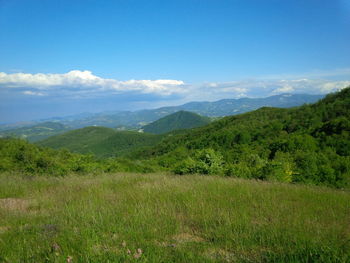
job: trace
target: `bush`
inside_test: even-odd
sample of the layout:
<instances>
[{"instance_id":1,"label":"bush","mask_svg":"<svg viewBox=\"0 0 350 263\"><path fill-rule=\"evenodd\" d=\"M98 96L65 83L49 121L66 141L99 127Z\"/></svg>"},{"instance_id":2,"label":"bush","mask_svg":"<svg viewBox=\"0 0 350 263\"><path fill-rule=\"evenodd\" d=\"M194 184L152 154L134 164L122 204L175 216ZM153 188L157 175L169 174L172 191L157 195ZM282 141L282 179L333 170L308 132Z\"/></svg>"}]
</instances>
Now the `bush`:
<instances>
[{"instance_id":1,"label":"bush","mask_svg":"<svg viewBox=\"0 0 350 263\"><path fill-rule=\"evenodd\" d=\"M193 174L198 172L196 160L195 162L192 158L189 157L177 164L173 170L174 173L177 174L181 175L188 174Z\"/></svg>"},{"instance_id":2,"label":"bush","mask_svg":"<svg viewBox=\"0 0 350 263\"><path fill-rule=\"evenodd\" d=\"M196 150L193 157L189 157L177 164L173 170L174 173L179 174L195 174L193 173L202 174L223 174L224 170L223 166L224 164L222 155L210 148L202 150Z\"/></svg>"}]
</instances>

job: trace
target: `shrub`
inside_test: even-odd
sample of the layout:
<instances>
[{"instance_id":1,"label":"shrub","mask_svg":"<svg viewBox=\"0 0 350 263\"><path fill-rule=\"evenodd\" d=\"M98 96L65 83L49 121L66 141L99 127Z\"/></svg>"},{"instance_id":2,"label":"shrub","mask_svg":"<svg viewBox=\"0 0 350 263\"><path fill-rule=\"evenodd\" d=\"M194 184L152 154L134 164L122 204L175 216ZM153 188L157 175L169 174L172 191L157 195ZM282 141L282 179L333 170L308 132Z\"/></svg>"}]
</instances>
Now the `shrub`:
<instances>
[{"instance_id":1,"label":"shrub","mask_svg":"<svg viewBox=\"0 0 350 263\"><path fill-rule=\"evenodd\" d=\"M210 148L202 150L196 150L193 157L189 157L178 163L173 170L174 173L179 174L192 174L196 173L201 174L223 174L224 170L223 165L223 158L221 154L217 152Z\"/></svg>"}]
</instances>

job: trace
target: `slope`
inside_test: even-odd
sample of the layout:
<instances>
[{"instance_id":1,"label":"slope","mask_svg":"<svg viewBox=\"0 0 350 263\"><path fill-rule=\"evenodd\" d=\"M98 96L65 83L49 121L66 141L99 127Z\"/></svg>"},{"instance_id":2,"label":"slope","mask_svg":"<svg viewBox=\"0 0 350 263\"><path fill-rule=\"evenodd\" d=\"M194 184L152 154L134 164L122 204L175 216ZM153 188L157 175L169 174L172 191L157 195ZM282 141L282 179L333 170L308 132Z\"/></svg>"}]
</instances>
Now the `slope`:
<instances>
[{"instance_id":1,"label":"slope","mask_svg":"<svg viewBox=\"0 0 350 263\"><path fill-rule=\"evenodd\" d=\"M178 111L178 112L171 114L160 119L143 127L143 130L146 132L156 134L161 134L176 130L187 129L203 126L211 122L208 117L201 116L197 114L191 112L183 111Z\"/></svg>"},{"instance_id":2,"label":"slope","mask_svg":"<svg viewBox=\"0 0 350 263\"><path fill-rule=\"evenodd\" d=\"M313 183L346 187L350 187L350 87L338 93L329 95L318 103L289 109L269 108L265 107L249 113L227 117L200 128L193 129L164 139L160 144L145 151L135 153L135 157L144 158L156 158L161 165L177 173L225 174L231 176L293 182Z\"/></svg>"},{"instance_id":3,"label":"slope","mask_svg":"<svg viewBox=\"0 0 350 263\"><path fill-rule=\"evenodd\" d=\"M86 127L84 128L70 131L66 133L51 137L37 143L38 145L57 149L61 148L65 148L71 151L79 153L92 153L99 157L103 157L118 156L124 154L133 149L156 144L161 138L160 136L129 131L117 131L113 129L104 127Z\"/></svg>"}]
</instances>

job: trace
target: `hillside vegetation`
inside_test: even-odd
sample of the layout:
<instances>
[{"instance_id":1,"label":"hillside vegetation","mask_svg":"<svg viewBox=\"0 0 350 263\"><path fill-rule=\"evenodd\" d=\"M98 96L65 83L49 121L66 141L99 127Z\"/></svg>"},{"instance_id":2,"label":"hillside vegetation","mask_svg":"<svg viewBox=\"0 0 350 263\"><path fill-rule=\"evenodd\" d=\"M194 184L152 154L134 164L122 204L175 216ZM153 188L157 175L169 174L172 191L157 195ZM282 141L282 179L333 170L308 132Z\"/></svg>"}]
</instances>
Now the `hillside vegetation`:
<instances>
[{"instance_id":1,"label":"hillside vegetation","mask_svg":"<svg viewBox=\"0 0 350 263\"><path fill-rule=\"evenodd\" d=\"M71 131L66 133L51 137L37 143L40 146L51 147L49 148L60 149L64 148L73 152L82 153L91 153L99 157L109 157L122 155L134 149L138 149L147 146L153 145L160 141L162 137L154 135L130 131L117 131L113 129L104 127L88 127Z\"/></svg>"},{"instance_id":2,"label":"hillside vegetation","mask_svg":"<svg viewBox=\"0 0 350 263\"><path fill-rule=\"evenodd\" d=\"M65 149L58 150L42 147L29 143L24 140L10 138L4 139L0 138L0 173L7 172L15 174L29 175L56 176L65 176L71 174L100 174L120 171L127 172L153 172L151 162L144 162L134 161L122 158L110 158L98 159L89 154L81 154L73 153Z\"/></svg>"},{"instance_id":3,"label":"hillside vegetation","mask_svg":"<svg viewBox=\"0 0 350 263\"><path fill-rule=\"evenodd\" d=\"M346 88L340 92L329 95L317 103L289 109L269 108L264 108L244 114L227 117L200 128L193 129L174 136L167 137L159 144L147 150L135 153L134 157L157 160L158 164L179 174L193 173L206 174L220 174L237 177L290 182L297 182L321 184L342 187L350 187L350 88Z\"/></svg>"},{"instance_id":4,"label":"hillside vegetation","mask_svg":"<svg viewBox=\"0 0 350 263\"><path fill-rule=\"evenodd\" d=\"M181 262L350 262L350 234L349 230L350 196L348 192L317 187L303 186L260 182L227 178L196 176L138 175L114 175L51 177L27 177L2 174L0 180L0 262Z\"/></svg>"},{"instance_id":5,"label":"hillside vegetation","mask_svg":"<svg viewBox=\"0 0 350 263\"><path fill-rule=\"evenodd\" d=\"M144 132L156 134L162 134L176 130L188 129L203 126L210 123L210 118L199 115L191 112L183 111L178 111L178 112L168 115L158 120L147 125L142 128Z\"/></svg>"}]
</instances>

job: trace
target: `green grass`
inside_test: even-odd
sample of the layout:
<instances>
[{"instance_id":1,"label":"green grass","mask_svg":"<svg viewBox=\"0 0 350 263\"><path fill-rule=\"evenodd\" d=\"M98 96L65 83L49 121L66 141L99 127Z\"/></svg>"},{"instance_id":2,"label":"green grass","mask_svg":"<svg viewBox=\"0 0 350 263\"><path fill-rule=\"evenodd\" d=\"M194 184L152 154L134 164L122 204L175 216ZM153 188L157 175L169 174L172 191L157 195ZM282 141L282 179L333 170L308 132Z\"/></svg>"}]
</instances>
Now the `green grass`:
<instances>
[{"instance_id":1,"label":"green grass","mask_svg":"<svg viewBox=\"0 0 350 263\"><path fill-rule=\"evenodd\" d=\"M326 188L250 181L217 177L195 176L145 175L123 174L94 176L48 177L24 177L4 173L0 177L0 262L259 262L350 262L350 193Z\"/></svg>"}]
</instances>

